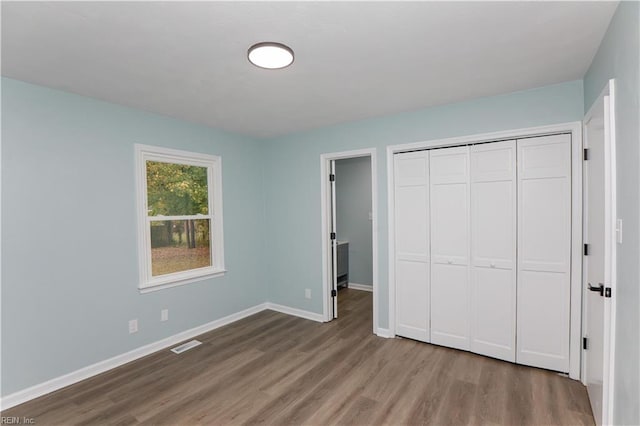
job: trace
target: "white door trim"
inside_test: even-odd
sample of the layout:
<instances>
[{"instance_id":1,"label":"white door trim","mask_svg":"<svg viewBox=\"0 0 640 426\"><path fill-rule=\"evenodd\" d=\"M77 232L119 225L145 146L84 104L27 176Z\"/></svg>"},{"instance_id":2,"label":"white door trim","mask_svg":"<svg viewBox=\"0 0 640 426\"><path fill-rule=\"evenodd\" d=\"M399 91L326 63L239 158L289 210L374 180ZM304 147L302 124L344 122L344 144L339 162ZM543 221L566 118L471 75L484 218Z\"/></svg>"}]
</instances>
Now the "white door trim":
<instances>
[{"instance_id":1,"label":"white door trim","mask_svg":"<svg viewBox=\"0 0 640 426\"><path fill-rule=\"evenodd\" d=\"M338 246L338 242L337 238L330 238L331 268L331 283L330 288L332 295L335 290L336 297L331 297L331 305L332 311L331 318L335 320L338 316L338 300L337 296L338 286L338 281L337 277L338 273L337 256ZM329 228L328 232L332 235L337 235L337 222L336 193L335 170L336 167L335 160L329 160L329 170L330 176L334 176L334 180L329 180L330 204Z\"/></svg>"},{"instance_id":2,"label":"white door trim","mask_svg":"<svg viewBox=\"0 0 640 426\"><path fill-rule=\"evenodd\" d=\"M605 220L608 220L608 230L604 233L611 236L609 244L605 249L605 285L611 288L612 295L609 308L610 324L605 333L603 357L603 384L602 423L608 425L613 424L615 354L617 282L617 199L616 187L617 183L615 108L615 79L610 79L597 99L592 105L583 120L584 126L599 112L599 108L604 104L605 124L604 147L604 159L605 183L604 187L605 209ZM582 364L582 382L586 387L586 363ZM585 131L585 139L589 135ZM588 146L588 140L584 142ZM583 282L583 288L587 285Z\"/></svg>"},{"instance_id":3,"label":"white door trim","mask_svg":"<svg viewBox=\"0 0 640 426\"><path fill-rule=\"evenodd\" d=\"M373 309L373 320L372 329L375 334L385 334L386 330L380 331L378 321L378 244L377 179L377 161L375 148L364 149L321 154L320 158L321 182L321 225L322 257L323 309L323 317L326 322L331 320L330 304L331 272L331 265L328 259L331 254L331 248L329 244L330 196L329 183L329 161L360 157L370 157L371 161L372 223L372 253L373 269L372 273Z\"/></svg>"},{"instance_id":4,"label":"white door trim","mask_svg":"<svg viewBox=\"0 0 640 426\"><path fill-rule=\"evenodd\" d=\"M456 146L482 142L489 142L564 133L571 133L572 159L572 212L571 287L570 328L570 359L569 376L574 379L580 379L581 375L582 273L582 141L582 125L580 121L551 125L510 130L419 142L387 146L387 180L388 202L388 229L389 307L388 305L390 335L395 337L395 233L393 225L394 221L394 169L393 154L400 152L448 146Z\"/></svg>"}]
</instances>

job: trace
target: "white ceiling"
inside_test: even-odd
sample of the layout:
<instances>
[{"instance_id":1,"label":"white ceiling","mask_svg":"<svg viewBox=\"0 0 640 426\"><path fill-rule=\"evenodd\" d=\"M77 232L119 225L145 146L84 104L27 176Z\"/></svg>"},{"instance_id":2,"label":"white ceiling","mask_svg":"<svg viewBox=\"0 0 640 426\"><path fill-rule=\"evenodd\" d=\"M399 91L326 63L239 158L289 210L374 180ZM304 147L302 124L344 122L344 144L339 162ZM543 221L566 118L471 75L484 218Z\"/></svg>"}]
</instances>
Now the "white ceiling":
<instances>
[{"instance_id":1,"label":"white ceiling","mask_svg":"<svg viewBox=\"0 0 640 426\"><path fill-rule=\"evenodd\" d=\"M246 135L269 137L345 122L583 78L618 3L598 2L262 2L2 2L2 75L171 116ZM259 41L278 41L289 45L296 53L294 65L279 71L257 69L246 60L247 47Z\"/></svg>"}]
</instances>

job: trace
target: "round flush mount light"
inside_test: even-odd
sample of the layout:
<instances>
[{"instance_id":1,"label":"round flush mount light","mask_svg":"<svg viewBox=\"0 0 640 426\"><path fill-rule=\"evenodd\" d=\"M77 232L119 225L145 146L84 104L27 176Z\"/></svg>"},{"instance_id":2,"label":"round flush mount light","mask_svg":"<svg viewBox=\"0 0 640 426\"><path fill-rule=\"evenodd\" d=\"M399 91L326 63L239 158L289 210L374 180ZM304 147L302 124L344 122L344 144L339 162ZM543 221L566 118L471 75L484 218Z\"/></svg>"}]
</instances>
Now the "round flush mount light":
<instances>
[{"instance_id":1,"label":"round flush mount light","mask_svg":"<svg viewBox=\"0 0 640 426\"><path fill-rule=\"evenodd\" d=\"M273 42L261 42L251 46L248 51L248 60L257 67L268 69L280 69L289 66L294 60L294 55L293 50L284 44Z\"/></svg>"}]
</instances>

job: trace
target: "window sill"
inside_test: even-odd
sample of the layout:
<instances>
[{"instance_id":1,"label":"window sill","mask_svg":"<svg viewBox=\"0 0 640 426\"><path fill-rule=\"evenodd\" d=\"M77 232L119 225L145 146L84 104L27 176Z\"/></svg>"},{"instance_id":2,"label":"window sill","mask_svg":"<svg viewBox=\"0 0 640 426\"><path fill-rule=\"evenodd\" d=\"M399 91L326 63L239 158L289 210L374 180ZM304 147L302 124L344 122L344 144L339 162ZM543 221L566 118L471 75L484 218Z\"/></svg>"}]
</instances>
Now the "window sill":
<instances>
[{"instance_id":1,"label":"window sill","mask_svg":"<svg viewBox=\"0 0 640 426\"><path fill-rule=\"evenodd\" d=\"M143 294L174 287L180 286L191 283L208 279L217 277L224 276L227 271L223 269L221 270L216 270L216 271L195 277L180 279L179 278L165 283L153 284L145 286L140 286L138 289L141 294Z\"/></svg>"}]
</instances>

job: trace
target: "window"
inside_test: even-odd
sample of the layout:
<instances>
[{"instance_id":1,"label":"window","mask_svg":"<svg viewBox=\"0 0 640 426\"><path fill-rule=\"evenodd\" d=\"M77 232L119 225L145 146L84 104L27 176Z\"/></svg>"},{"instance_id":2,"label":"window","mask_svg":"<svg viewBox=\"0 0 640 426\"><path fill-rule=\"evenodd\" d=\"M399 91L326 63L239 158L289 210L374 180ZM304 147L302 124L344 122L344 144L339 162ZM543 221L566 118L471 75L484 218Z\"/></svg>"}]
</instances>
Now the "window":
<instances>
[{"instance_id":1,"label":"window","mask_svg":"<svg viewBox=\"0 0 640 426\"><path fill-rule=\"evenodd\" d=\"M138 239L140 278L139 289L144 292L182 284L224 274L221 168L221 157L142 145L136 145L136 161L138 185Z\"/></svg>"}]
</instances>

